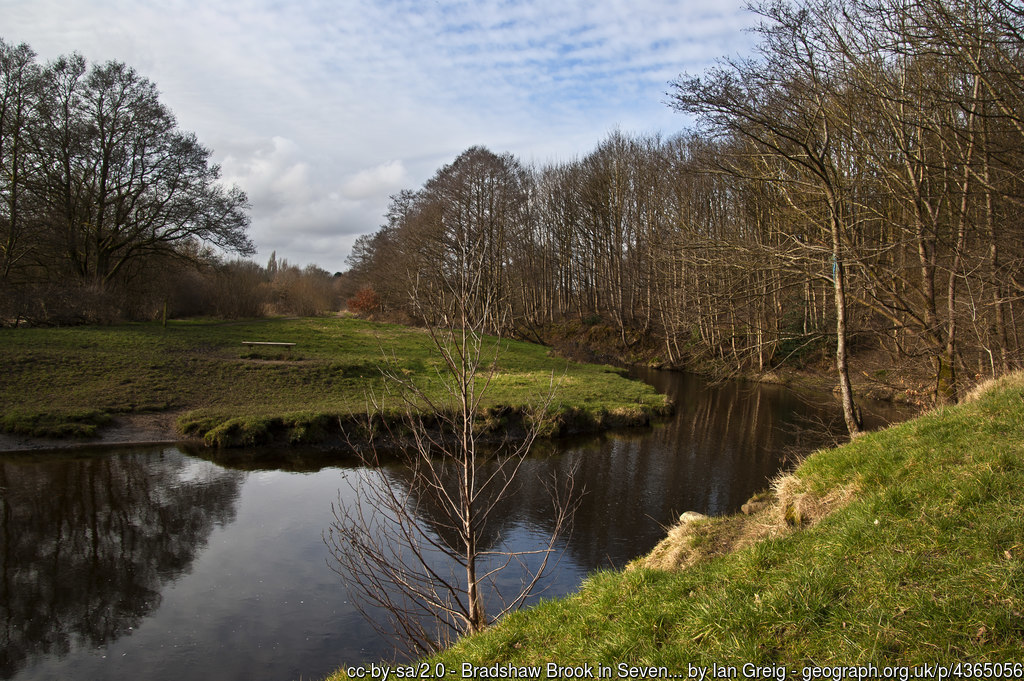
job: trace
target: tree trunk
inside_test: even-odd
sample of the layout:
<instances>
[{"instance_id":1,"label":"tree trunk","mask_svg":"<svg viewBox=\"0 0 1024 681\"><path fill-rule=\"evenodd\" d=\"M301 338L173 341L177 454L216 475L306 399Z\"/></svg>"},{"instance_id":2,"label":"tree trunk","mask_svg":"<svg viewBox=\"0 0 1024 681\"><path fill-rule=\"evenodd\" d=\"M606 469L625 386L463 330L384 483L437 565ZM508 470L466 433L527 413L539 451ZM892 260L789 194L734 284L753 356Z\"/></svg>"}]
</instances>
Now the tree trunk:
<instances>
[{"instance_id":1,"label":"tree trunk","mask_svg":"<svg viewBox=\"0 0 1024 681\"><path fill-rule=\"evenodd\" d=\"M845 422L850 436L855 437L863 431L859 411L856 407L850 382L847 358L847 319L844 265L841 258L840 230L837 217L833 216L832 224L833 276L835 298L837 345L836 350L836 365L839 381L840 394Z\"/></svg>"}]
</instances>

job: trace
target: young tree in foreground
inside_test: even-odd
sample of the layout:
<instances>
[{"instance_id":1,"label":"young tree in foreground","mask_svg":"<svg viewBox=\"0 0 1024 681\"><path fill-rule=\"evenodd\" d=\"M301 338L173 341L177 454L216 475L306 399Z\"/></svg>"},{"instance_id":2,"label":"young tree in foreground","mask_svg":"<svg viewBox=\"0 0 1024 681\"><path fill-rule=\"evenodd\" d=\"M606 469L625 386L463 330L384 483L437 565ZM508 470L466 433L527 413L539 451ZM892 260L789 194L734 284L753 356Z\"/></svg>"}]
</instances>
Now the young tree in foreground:
<instances>
[{"instance_id":1,"label":"young tree in foreground","mask_svg":"<svg viewBox=\"0 0 1024 681\"><path fill-rule=\"evenodd\" d=\"M545 546L531 550L514 550L495 528L503 499L507 498L547 412L554 390L554 378L546 396L522 417L524 433L514 441L506 434L496 447L483 442L483 399L498 375L501 338L483 335L486 328L503 328L499 302L480 281L488 273L482 266L486 251L467 243L456 245L462 255L475 254L471 267L461 267L447 279L442 308L430 315L445 322L426 328L440 361L433 389L417 383L396 369L385 371L385 395L397 396L403 404L402 425L412 443L397 453L403 465L397 475L379 468L378 474L360 477L354 502L334 507L334 520L324 538L332 554L335 569L345 580L354 601L374 626L383 629L369 611L383 607L389 625L411 654L426 654L440 649L457 636L479 632L506 613L521 606L536 590L572 512L572 480L550 481L549 489L554 509L551 532ZM515 594L498 593L496 575L510 568L521 570L521 582ZM362 456L364 465L380 468L381 458L376 446ZM374 411L387 427L383 401L374 399Z\"/></svg>"}]
</instances>

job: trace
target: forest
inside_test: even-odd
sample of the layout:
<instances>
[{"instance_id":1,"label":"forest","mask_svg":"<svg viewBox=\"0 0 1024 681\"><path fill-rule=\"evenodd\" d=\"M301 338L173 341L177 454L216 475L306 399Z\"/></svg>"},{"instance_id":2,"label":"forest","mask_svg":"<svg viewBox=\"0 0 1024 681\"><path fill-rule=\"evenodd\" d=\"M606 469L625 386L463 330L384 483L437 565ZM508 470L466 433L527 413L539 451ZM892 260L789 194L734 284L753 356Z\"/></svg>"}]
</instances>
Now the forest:
<instances>
[{"instance_id":1,"label":"forest","mask_svg":"<svg viewBox=\"0 0 1024 681\"><path fill-rule=\"evenodd\" d=\"M358 314L418 324L451 322L455 279L475 281L488 330L549 344L588 358L651 363L724 375L763 375L791 365L827 373L835 379L850 433L861 430L853 383L865 378L932 403L953 403L978 379L1021 368L1024 278L1024 6L1013 0L768 0L750 6L759 16L756 50L748 57L723 57L701 74L683 74L667 85L666 103L681 114L678 134L638 134L614 129L589 152L571 160L529 166L510 154L472 146L418 187L393 195L381 229L357 239L345 273L236 259L255 252L246 234L248 201L239 187L225 188L206 148L176 124L153 84L120 62L90 66L77 54L40 66L30 48L0 43L0 301L2 323L78 323L173 315L315 314L346 306Z\"/></svg>"},{"instance_id":2,"label":"forest","mask_svg":"<svg viewBox=\"0 0 1024 681\"><path fill-rule=\"evenodd\" d=\"M677 135L637 135L614 130L588 154L570 161L529 168L513 156L473 146L420 187L394 196L381 230L358 241L350 258L349 284L361 288L349 307L429 323L445 318L447 281L469 269L511 310L504 332L551 341L602 327L627 358L641 349L666 366L698 367L720 374L760 374L780 365L821 357L835 377L851 434L861 429L851 385L851 356L870 357L874 379L901 372L928 403L953 403L978 377L999 375L1021 366L1024 131L1024 7L1008 0L778 0L752 6L760 16L757 53L748 58L722 58L703 74L683 74L668 86L668 104L693 122L689 129Z\"/></svg>"}]
</instances>

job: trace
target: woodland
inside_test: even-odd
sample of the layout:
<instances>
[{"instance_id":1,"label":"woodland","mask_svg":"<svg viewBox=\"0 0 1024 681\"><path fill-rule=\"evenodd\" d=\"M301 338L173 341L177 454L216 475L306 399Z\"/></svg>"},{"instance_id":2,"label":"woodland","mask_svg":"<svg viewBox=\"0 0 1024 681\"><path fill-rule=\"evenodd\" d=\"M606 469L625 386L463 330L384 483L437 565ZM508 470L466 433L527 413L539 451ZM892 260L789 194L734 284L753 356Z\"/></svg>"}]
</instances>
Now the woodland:
<instances>
[{"instance_id":1,"label":"woodland","mask_svg":"<svg viewBox=\"0 0 1024 681\"><path fill-rule=\"evenodd\" d=\"M683 74L667 86L666 103L679 112L681 133L666 135L611 131L593 150L575 159L531 166L512 155L474 145L420 186L394 195L379 231L358 238L344 273L235 259L255 252L246 234L248 202L240 188L223 186L209 150L180 129L151 82L120 62L88 66L77 54L41 66L28 46L0 43L0 319L6 324L59 324L189 315L317 314L346 306L358 314L430 326L452 322L451 282L471 271L486 331L549 343L576 355L693 369L720 375L765 375L786 367L806 367L835 378L849 432L861 430L852 383L867 378L931 403L955 403L976 380L1021 368L1024 282L1024 6L1013 0L771 0L750 6L760 17L757 49L748 57L723 58L701 74Z\"/></svg>"},{"instance_id":2,"label":"woodland","mask_svg":"<svg viewBox=\"0 0 1024 681\"><path fill-rule=\"evenodd\" d=\"M28 44L13 45L0 41L0 325L63 325L153 318L159 315L249 317L271 314L311 315L338 307L334 277L315 265L300 269L272 256L266 267L240 258L256 252L246 232L250 222L248 197L238 186L225 186L210 151L192 133L179 129L173 113L161 102L156 85L125 63L114 61L90 65L82 55L71 54L40 65Z\"/></svg>"},{"instance_id":3,"label":"woodland","mask_svg":"<svg viewBox=\"0 0 1024 681\"><path fill-rule=\"evenodd\" d=\"M568 336L590 338L588 327L601 326L624 358L644 351L659 363L725 374L759 374L813 357L835 377L850 433L861 430L851 383L851 356L872 357L871 377L883 381L895 371L923 402L954 403L978 377L999 375L1021 366L1021 295L1024 291L1022 211L1024 155L1024 6L1007 0L802 0L759 3L758 52L749 58L723 58L701 75L683 74L669 86L667 103L692 121L690 130L671 136L612 133L579 159L532 168L512 156L477 147L467 150L419 188L393 196L384 226L356 242L348 275L361 289L349 307L413 317L415 309L443 317L445 306L425 307L416 300L442 300L447 276L478 261L485 285L512 310L505 331L556 343Z\"/></svg>"}]
</instances>

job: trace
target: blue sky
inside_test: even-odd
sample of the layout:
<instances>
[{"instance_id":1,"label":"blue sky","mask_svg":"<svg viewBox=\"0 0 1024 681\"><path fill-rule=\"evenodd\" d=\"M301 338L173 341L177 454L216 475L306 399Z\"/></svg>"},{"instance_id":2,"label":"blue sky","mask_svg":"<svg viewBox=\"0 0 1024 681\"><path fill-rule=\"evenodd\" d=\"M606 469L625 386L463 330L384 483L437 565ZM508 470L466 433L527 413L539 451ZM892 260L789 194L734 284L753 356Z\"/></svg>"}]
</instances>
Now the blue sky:
<instances>
[{"instance_id":1,"label":"blue sky","mask_svg":"<svg viewBox=\"0 0 1024 681\"><path fill-rule=\"evenodd\" d=\"M752 37L743 30L756 21L739 0L654 1L650 0L206 0L164 0L160 3L125 0L0 0L0 36L10 43L28 42L44 61L76 50L92 62L115 59L127 62L156 83L182 128L193 132L213 151L226 179L244 188L253 204L251 233L262 261L273 251L297 265L315 263L331 271L341 270L354 238L379 227L390 195L404 188L417 188L441 166L473 144L515 154L528 164L562 161L586 154L610 131L674 133L687 123L664 104L668 83L683 72L698 73L720 56L748 53Z\"/></svg>"}]
</instances>

